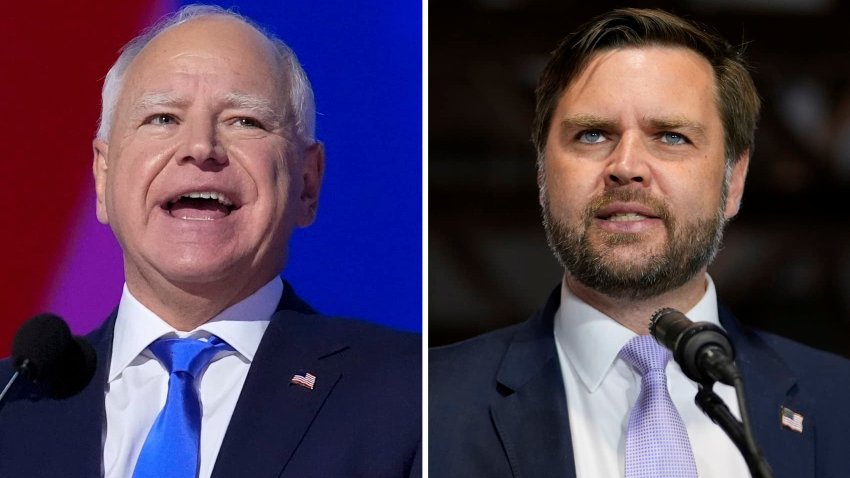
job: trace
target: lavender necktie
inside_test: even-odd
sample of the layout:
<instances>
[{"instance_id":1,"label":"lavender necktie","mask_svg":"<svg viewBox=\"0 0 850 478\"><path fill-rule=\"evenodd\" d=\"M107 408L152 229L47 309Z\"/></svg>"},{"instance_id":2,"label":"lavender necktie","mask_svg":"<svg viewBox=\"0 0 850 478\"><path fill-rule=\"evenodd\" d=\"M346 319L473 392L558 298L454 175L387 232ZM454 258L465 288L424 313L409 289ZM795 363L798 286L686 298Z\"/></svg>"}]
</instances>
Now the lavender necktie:
<instances>
[{"instance_id":1,"label":"lavender necktie","mask_svg":"<svg viewBox=\"0 0 850 478\"><path fill-rule=\"evenodd\" d=\"M686 428L670 397L667 386L665 367L671 357L670 352L661 346L650 336L637 336L626 343L620 352L620 357L637 370L642 376L641 391L629 417L626 441L625 478L696 478L698 475Z\"/></svg>"}]
</instances>

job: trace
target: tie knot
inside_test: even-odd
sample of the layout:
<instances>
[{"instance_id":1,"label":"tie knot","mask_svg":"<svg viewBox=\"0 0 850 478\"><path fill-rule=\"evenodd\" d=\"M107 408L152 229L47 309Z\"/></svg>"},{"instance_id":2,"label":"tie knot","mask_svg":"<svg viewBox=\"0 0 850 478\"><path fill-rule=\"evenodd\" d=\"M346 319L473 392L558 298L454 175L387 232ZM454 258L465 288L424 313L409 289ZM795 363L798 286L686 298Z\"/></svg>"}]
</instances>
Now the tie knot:
<instances>
[{"instance_id":1,"label":"tie knot","mask_svg":"<svg viewBox=\"0 0 850 478\"><path fill-rule=\"evenodd\" d=\"M671 353L655 341L651 336L645 335L634 337L626 343L620 351L619 356L637 370L642 376L647 374L651 370L659 369L663 371L671 357Z\"/></svg>"},{"instance_id":2,"label":"tie knot","mask_svg":"<svg viewBox=\"0 0 850 478\"><path fill-rule=\"evenodd\" d=\"M184 339L176 338L158 339L149 346L150 351L166 366L170 374L177 372L186 372L195 378L199 372L205 368L212 359L219 351L232 349L229 345L214 335L209 341L188 338Z\"/></svg>"}]
</instances>

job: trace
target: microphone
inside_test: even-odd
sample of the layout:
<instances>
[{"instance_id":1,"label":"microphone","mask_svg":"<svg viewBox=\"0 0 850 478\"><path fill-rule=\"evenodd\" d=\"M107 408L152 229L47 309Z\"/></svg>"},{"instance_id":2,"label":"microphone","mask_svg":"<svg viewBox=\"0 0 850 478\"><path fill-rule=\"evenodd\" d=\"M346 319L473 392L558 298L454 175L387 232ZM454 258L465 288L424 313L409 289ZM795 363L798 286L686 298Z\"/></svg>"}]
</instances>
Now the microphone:
<instances>
[{"instance_id":1,"label":"microphone","mask_svg":"<svg viewBox=\"0 0 850 478\"><path fill-rule=\"evenodd\" d=\"M741 452L753 477L771 478L773 474L754 438L745 399L742 377L734 362L735 352L725 332L719 326L706 322L693 322L680 312L671 308L663 308L653 314L650 321L649 330L656 341L671 351L685 374L692 380L699 383L699 390L696 396L696 403L709 417L725 431ZM713 384L718 381L734 387L741 419L741 423L733 416L724 402L712 390Z\"/></svg>"},{"instance_id":2,"label":"microphone","mask_svg":"<svg viewBox=\"0 0 850 478\"><path fill-rule=\"evenodd\" d=\"M82 337L73 336L67 324L58 316L51 314L41 314L30 319L20 327L14 339L12 349L12 362L16 372L0 396L1 400L19 374L42 386L49 397L56 398L68 398L80 392L93 378L96 367L96 353L93 347Z\"/></svg>"},{"instance_id":3,"label":"microphone","mask_svg":"<svg viewBox=\"0 0 850 478\"><path fill-rule=\"evenodd\" d=\"M675 360L690 379L703 384L718 381L725 384L734 386L740 375L733 361L735 356L734 350L726 334L720 327L708 322L693 322L680 312L671 308L664 308L655 312L650 321L649 329L652 336L662 345L671 351Z\"/></svg>"}]
</instances>

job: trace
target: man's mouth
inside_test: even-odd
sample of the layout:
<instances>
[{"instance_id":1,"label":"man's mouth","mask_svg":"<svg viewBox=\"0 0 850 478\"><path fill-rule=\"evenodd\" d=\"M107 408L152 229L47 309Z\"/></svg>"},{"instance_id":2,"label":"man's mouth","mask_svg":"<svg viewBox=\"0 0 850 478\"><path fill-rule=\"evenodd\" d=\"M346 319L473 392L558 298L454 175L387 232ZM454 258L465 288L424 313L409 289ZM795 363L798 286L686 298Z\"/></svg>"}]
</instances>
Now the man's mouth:
<instances>
[{"instance_id":1,"label":"man's mouth","mask_svg":"<svg viewBox=\"0 0 850 478\"><path fill-rule=\"evenodd\" d=\"M626 233L632 234L645 232L661 224L667 224L665 217L666 213L663 205L649 204L643 202L629 201L612 201L607 204L600 204L592 216L597 221L596 225L609 232L621 234Z\"/></svg>"},{"instance_id":2,"label":"man's mouth","mask_svg":"<svg viewBox=\"0 0 850 478\"><path fill-rule=\"evenodd\" d=\"M239 209L239 206L222 192L212 191L193 191L181 194L166 202L162 207L173 217L181 219L190 220L210 221L229 216L235 210Z\"/></svg>"},{"instance_id":3,"label":"man's mouth","mask_svg":"<svg viewBox=\"0 0 850 478\"><path fill-rule=\"evenodd\" d=\"M614 222L621 222L638 221L650 218L648 216L631 212L628 213L617 213L610 215L606 217L601 217L599 218Z\"/></svg>"}]
</instances>

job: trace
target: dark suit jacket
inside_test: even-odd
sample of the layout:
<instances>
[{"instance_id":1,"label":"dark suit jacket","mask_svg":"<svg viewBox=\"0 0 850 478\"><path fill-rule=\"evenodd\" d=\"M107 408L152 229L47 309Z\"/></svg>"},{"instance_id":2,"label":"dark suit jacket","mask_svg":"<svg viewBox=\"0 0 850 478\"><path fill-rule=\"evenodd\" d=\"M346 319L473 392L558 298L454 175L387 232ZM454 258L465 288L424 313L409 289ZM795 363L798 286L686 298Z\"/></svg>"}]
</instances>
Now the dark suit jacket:
<instances>
[{"instance_id":1,"label":"dark suit jacket","mask_svg":"<svg viewBox=\"0 0 850 478\"><path fill-rule=\"evenodd\" d=\"M429 476L444 478L463 477L563 478L576 476L564 387L553 335L553 319L560 302L560 287L553 292L544 308L526 322L474 338L461 343L431 350L429 363ZM721 307L720 318L736 349L736 361L744 378L747 403L756 439L772 468L776 478L850 478L850 448L847 444L850 436L850 361L768 334L746 329ZM780 406L785 406L805 416L803 434L780 427Z\"/></svg>"},{"instance_id":2,"label":"dark suit jacket","mask_svg":"<svg viewBox=\"0 0 850 478\"><path fill-rule=\"evenodd\" d=\"M319 315L297 297L289 285L258 348L219 453L212 476L217 478L328 477L401 477L421 475L421 342L420 335L400 333L376 325ZM66 400L45 399L31 384L19 380L0 408L0 478L102 477L102 439L104 431L104 395L115 317L115 312L103 326L88 336L98 353L98 368L93 381L79 394ZM314 390L288 384L291 377L302 369L317 376ZM9 360L0 363L0 378L4 385L11 375Z\"/></svg>"}]
</instances>

